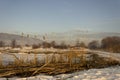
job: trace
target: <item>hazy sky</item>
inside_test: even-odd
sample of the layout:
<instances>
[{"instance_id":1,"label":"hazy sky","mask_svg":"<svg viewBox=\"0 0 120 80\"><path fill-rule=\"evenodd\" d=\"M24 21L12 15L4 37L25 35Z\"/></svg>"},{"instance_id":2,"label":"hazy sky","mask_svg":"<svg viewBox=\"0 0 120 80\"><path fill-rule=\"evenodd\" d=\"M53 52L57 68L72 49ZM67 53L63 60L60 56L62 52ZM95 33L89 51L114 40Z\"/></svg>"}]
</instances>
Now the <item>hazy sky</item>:
<instances>
[{"instance_id":1,"label":"hazy sky","mask_svg":"<svg viewBox=\"0 0 120 80\"><path fill-rule=\"evenodd\" d=\"M120 32L120 0L0 0L0 32L25 32L30 33L32 32L37 33L56 32L66 31L79 29L81 30L85 30L100 31Z\"/></svg>"}]
</instances>

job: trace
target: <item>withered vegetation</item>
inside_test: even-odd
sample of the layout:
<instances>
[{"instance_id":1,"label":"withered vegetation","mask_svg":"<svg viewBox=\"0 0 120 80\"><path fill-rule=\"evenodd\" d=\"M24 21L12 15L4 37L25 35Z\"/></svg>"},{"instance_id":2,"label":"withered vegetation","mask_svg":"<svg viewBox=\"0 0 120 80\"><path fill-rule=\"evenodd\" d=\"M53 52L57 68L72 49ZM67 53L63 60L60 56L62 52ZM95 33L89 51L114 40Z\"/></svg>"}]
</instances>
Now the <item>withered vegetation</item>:
<instances>
[{"instance_id":1,"label":"withered vegetation","mask_svg":"<svg viewBox=\"0 0 120 80\"><path fill-rule=\"evenodd\" d=\"M0 62L0 77L10 77L17 76L24 77L33 76L39 74L55 75L65 73L70 73L78 71L83 70L94 68L102 68L116 65L120 65L120 62L117 61L112 59L113 58L105 58L101 57L97 54L88 52L76 52L71 51L71 52L67 53L69 52L63 53L56 53L52 54L51 58L47 53L45 59L43 61L39 61L39 60L36 54L34 54L34 59L29 61L26 61L22 58L19 59L16 55L12 54L11 55L15 57L15 58L14 62L11 63L5 66L4 64L3 66L1 59Z\"/></svg>"}]
</instances>

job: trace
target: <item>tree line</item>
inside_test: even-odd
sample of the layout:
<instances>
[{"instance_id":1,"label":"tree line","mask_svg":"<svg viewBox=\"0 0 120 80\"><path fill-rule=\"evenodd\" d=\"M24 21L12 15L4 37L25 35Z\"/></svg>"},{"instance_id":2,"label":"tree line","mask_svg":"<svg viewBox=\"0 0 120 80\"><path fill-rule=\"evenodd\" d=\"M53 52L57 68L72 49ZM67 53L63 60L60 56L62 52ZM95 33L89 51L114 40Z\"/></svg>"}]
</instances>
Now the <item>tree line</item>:
<instances>
[{"instance_id":1,"label":"tree line","mask_svg":"<svg viewBox=\"0 0 120 80\"><path fill-rule=\"evenodd\" d=\"M92 49L100 49L113 52L120 52L120 37L118 36L114 36L110 37L106 37L101 40L101 42L100 42L96 40L94 40L88 43L88 45L87 45L83 42L78 41L80 40L76 40L76 42L74 46L69 45L71 44L67 45L63 40L60 44L58 44L54 41L50 42L44 41L41 43L37 44L33 44L32 47L34 49L42 47L43 48L51 48L51 47L60 49L75 48L80 48L80 47ZM17 42L14 38L12 41L11 39L11 44L10 45L12 48L21 47L20 45L17 45ZM0 42L0 47L5 47L5 42L1 41ZM29 47L31 45L27 44L25 46Z\"/></svg>"},{"instance_id":2,"label":"tree line","mask_svg":"<svg viewBox=\"0 0 120 80\"><path fill-rule=\"evenodd\" d=\"M97 41L93 41L88 44L88 48L93 49L101 49L107 51L113 52L120 53L120 37L118 36L114 36L110 37L106 37L101 40L101 43L100 43Z\"/></svg>"},{"instance_id":3,"label":"tree line","mask_svg":"<svg viewBox=\"0 0 120 80\"><path fill-rule=\"evenodd\" d=\"M14 39L12 40L11 41L10 45L7 44L7 46L4 41L0 41L0 47L7 47L18 48L19 47L20 49L21 45L18 45L16 40Z\"/></svg>"}]
</instances>

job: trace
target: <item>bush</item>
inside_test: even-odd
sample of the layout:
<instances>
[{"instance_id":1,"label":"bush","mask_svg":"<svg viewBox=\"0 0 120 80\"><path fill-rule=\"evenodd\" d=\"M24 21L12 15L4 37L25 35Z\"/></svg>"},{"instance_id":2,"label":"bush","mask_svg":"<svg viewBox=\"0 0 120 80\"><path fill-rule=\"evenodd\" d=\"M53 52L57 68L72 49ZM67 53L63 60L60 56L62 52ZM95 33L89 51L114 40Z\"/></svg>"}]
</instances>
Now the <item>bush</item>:
<instances>
[{"instance_id":1,"label":"bush","mask_svg":"<svg viewBox=\"0 0 120 80\"><path fill-rule=\"evenodd\" d=\"M0 41L0 47L4 47L5 45L6 44L2 41Z\"/></svg>"},{"instance_id":2,"label":"bush","mask_svg":"<svg viewBox=\"0 0 120 80\"><path fill-rule=\"evenodd\" d=\"M45 48L50 48L51 46L51 44L45 41L42 43L42 47Z\"/></svg>"},{"instance_id":3,"label":"bush","mask_svg":"<svg viewBox=\"0 0 120 80\"><path fill-rule=\"evenodd\" d=\"M14 38L11 42L11 47L14 48L16 47L17 43L15 39Z\"/></svg>"},{"instance_id":4,"label":"bush","mask_svg":"<svg viewBox=\"0 0 120 80\"><path fill-rule=\"evenodd\" d=\"M40 45L34 44L32 45L32 49L35 49L40 48Z\"/></svg>"},{"instance_id":5,"label":"bush","mask_svg":"<svg viewBox=\"0 0 120 80\"><path fill-rule=\"evenodd\" d=\"M93 41L88 44L88 48L93 49L98 49L99 48L99 44L98 41L94 41L96 40Z\"/></svg>"},{"instance_id":6,"label":"bush","mask_svg":"<svg viewBox=\"0 0 120 80\"><path fill-rule=\"evenodd\" d=\"M29 44L25 44L26 47L30 47L30 45Z\"/></svg>"},{"instance_id":7,"label":"bush","mask_svg":"<svg viewBox=\"0 0 120 80\"><path fill-rule=\"evenodd\" d=\"M119 54L120 50L120 37L114 36L112 37L107 37L103 39L102 38L101 44L101 48L108 51L114 52L118 52Z\"/></svg>"}]
</instances>

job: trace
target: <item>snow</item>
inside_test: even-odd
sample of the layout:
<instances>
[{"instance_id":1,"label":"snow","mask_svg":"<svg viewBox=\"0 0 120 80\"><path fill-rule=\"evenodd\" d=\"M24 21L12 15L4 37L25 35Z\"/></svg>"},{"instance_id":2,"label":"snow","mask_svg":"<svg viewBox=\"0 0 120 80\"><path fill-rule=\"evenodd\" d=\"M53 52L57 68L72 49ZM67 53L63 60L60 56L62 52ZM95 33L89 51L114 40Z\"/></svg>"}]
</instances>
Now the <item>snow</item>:
<instances>
[{"instance_id":1,"label":"snow","mask_svg":"<svg viewBox=\"0 0 120 80\"><path fill-rule=\"evenodd\" d=\"M78 72L66 75L65 74L63 78L62 75L63 77L63 74L56 77L60 78L59 77L65 80L116 80L114 79L119 80L120 80L120 66L115 66L117 67L112 67L100 69L92 69Z\"/></svg>"},{"instance_id":2,"label":"snow","mask_svg":"<svg viewBox=\"0 0 120 80\"><path fill-rule=\"evenodd\" d=\"M87 50L90 52L92 52L99 55L100 56L104 57L108 57L118 61L120 61L120 53L113 53L101 51L91 50Z\"/></svg>"}]
</instances>

